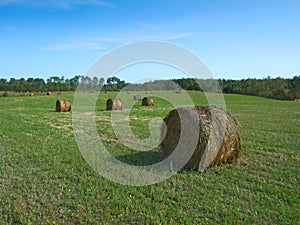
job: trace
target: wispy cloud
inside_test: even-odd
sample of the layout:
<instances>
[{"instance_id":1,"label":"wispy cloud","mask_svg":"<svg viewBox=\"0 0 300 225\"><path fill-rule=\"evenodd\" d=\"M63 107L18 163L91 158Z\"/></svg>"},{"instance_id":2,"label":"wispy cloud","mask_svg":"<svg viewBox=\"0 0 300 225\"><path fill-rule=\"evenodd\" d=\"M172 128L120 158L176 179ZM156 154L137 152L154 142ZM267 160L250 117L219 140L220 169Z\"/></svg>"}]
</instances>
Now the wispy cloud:
<instances>
[{"instance_id":1,"label":"wispy cloud","mask_svg":"<svg viewBox=\"0 0 300 225\"><path fill-rule=\"evenodd\" d=\"M109 2L101 0L65 0L61 1L57 0L52 0L52 5L55 6L67 9L71 8L75 6L81 6L86 5L86 6L90 5L97 6L114 7L115 5Z\"/></svg>"},{"instance_id":2,"label":"wispy cloud","mask_svg":"<svg viewBox=\"0 0 300 225\"><path fill-rule=\"evenodd\" d=\"M12 4L21 3L24 1L20 0L0 0L0 7L6 6Z\"/></svg>"},{"instance_id":3,"label":"wispy cloud","mask_svg":"<svg viewBox=\"0 0 300 225\"><path fill-rule=\"evenodd\" d=\"M87 40L85 41L71 41L63 43L51 45L46 46L42 48L43 50L52 51L62 51L81 50L105 50L105 49L102 44L99 41L95 40Z\"/></svg>"},{"instance_id":4,"label":"wispy cloud","mask_svg":"<svg viewBox=\"0 0 300 225\"><path fill-rule=\"evenodd\" d=\"M152 40L163 41L172 41L185 38L192 36L192 33L173 33L157 32L159 33L147 34L131 34L125 35L118 39L115 39L119 42L124 43L140 41Z\"/></svg>"},{"instance_id":5,"label":"wispy cloud","mask_svg":"<svg viewBox=\"0 0 300 225\"><path fill-rule=\"evenodd\" d=\"M46 46L42 47L43 50L52 51L60 51L83 50L105 50L112 46L125 44L140 41L154 40L161 41L172 41L180 39L186 38L192 35L192 33L176 33L174 34L162 34L144 35L138 34L140 35L124 35L121 37L117 37L115 36L110 38L106 37L92 39L80 40L72 40L67 42L56 44Z\"/></svg>"},{"instance_id":6,"label":"wispy cloud","mask_svg":"<svg viewBox=\"0 0 300 225\"><path fill-rule=\"evenodd\" d=\"M5 6L14 4L17 5L23 5L35 7L53 7L65 9L69 9L76 6L85 6L83 5L89 6L87 5L96 6L112 7L116 6L112 3L102 0L51 0L45 1L25 0L0 0L0 7L4 7Z\"/></svg>"},{"instance_id":7,"label":"wispy cloud","mask_svg":"<svg viewBox=\"0 0 300 225\"><path fill-rule=\"evenodd\" d=\"M193 34L191 33L179 33L181 34L170 35L166 37L166 40L170 40L168 41L175 40L189 37Z\"/></svg>"}]
</instances>

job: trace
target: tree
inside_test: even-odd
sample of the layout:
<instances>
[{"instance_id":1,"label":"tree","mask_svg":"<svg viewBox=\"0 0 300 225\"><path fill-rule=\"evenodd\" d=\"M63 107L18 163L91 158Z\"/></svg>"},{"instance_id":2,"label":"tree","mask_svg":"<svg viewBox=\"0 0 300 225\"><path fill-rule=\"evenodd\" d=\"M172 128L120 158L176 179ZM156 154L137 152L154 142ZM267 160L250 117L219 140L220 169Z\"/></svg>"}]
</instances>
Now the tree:
<instances>
[{"instance_id":1,"label":"tree","mask_svg":"<svg viewBox=\"0 0 300 225\"><path fill-rule=\"evenodd\" d=\"M33 80L33 91L45 91L45 82L44 80L40 78L37 78Z\"/></svg>"},{"instance_id":2,"label":"tree","mask_svg":"<svg viewBox=\"0 0 300 225\"><path fill-rule=\"evenodd\" d=\"M98 77L96 76L94 76L92 82L92 88L94 91L98 89Z\"/></svg>"},{"instance_id":3,"label":"tree","mask_svg":"<svg viewBox=\"0 0 300 225\"><path fill-rule=\"evenodd\" d=\"M2 78L1 80L0 78L0 90L3 91L7 91L8 86L7 81L7 80Z\"/></svg>"},{"instance_id":4,"label":"tree","mask_svg":"<svg viewBox=\"0 0 300 225\"><path fill-rule=\"evenodd\" d=\"M76 90L77 86L81 83L79 82L81 77L80 75L77 75L75 76L74 77L70 79L70 85L72 90Z\"/></svg>"},{"instance_id":5,"label":"tree","mask_svg":"<svg viewBox=\"0 0 300 225\"><path fill-rule=\"evenodd\" d=\"M54 84L55 90L56 88L58 92L59 90L59 80L60 80L59 76L52 76L51 79Z\"/></svg>"},{"instance_id":6,"label":"tree","mask_svg":"<svg viewBox=\"0 0 300 225\"><path fill-rule=\"evenodd\" d=\"M104 86L105 80L102 76L99 80L99 87L100 89Z\"/></svg>"},{"instance_id":7,"label":"tree","mask_svg":"<svg viewBox=\"0 0 300 225\"><path fill-rule=\"evenodd\" d=\"M296 99L300 99L300 76L294 76L293 79L288 80L288 81L287 85L289 90L292 97L292 98Z\"/></svg>"},{"instance_id":8,"label":"tree","mask_svg":"<svg viewBox=\"0 0 300 225\"><path fill-rule=\"evenodd\" d=\"M10 80L8 84L8 89L11 91L18 91L18 81L14 78L10 78Z\"/></svg>"}]
</instances>

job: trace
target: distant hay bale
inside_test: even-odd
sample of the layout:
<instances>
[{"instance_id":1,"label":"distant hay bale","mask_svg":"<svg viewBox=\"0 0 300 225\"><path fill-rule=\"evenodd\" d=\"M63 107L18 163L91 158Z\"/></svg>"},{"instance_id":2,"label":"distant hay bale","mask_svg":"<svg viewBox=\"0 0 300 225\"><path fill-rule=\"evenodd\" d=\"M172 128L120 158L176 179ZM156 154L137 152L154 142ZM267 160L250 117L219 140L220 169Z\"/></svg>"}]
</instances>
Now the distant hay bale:
<instances>
[{"instance_id":1,"label":"distant hay bale","mask_svg":"<svg viewBox=\"0 0 300 225\"><path fill-rule=\"evenodd\" d=\"M134 95L133 99L136 101L137 101L141 100L141 96L139 95Z\"/></svg>"},{"instance_id":2,"label":"distant hay bale","mask_svg":"<svg viewBox=\"0 0 300 225\"><path fill-rule=\"evenodd\" d=\"M181 161L182 155L177 154L172 164L176 164L185 163L185 168L194 169L201 171L209 167L213 167L221 164L232 163L238 160L241 155L241 144L237 120L230 114L224 110L213 106L196 106L194 107L184 107L172 110L164 120L165 124L162 126L161 139L164 138L160 145L160 150L165 156L169 156L176 148L180 142L179 139L184 136L184 137L188 146L189 141L187 139L194 135L195 137L194 139L196 144L192 148L196 145L195 149L190 149L194 152L188 162ZM184 122L182 123L187 126L187 134L181 133L181 118ZM187 148L185 144L179 148L182 148L182 151Z\"/></svg>"},{"instance_id":3,"label":"distant hay bale","mask_svg":"<svg viewBox=\"0 0 300 225\"><path fill-rule=\"evenodd\" d=\"M129 90L128 89L127 94L131 94L131 90Z\"/></svg>"},{"instance_id":4,"label":"distant hay bale","mask_svg":"<svg viewBox=\"0 0 300 225\"><path fill-rule=\"evenodd\" d=\"M53 94L53 92L49 91L47 92L47 96L52 96Z\"/></svg>"},{"instance_id":5,"label":"distant hay bale","mask_svg":"<svg viewBox=\"0 0 300 225\"><path fill-rule=\"evenodd\" d=\"M62 100L57 100L56 103L56 111L59 112L67 112L71 111L71 104L70 100L66 99L60 99Z\"/></svg>"},{"instance_id":6,"label":"distant hay bale","mask_svg":"<svg viewBox=\"0 0 300 225\"><path fill-rule=\"evenodd\" d=\"M35 94L36 93L32 92L28 95L31 96L35 96Z\"/></svg>"},{"instance_id":7,"label":"distant hay bale","mask_svg":"<svg viewBox=\"0 0 300 225\"><path fill-rule=\"evenodd\" d=\"M174 92L177 94L181 94L183 92L180 90L175 90Z\"/></svg>"},{"instance_id":8,"label":"distant hay bale","mask_svg":"<svg viewBox=\"0 0 300 225\"><path fill-rule=\"evenodd\" d=\"M142 100L142 106L154 106L154 100L152 98L148 97L144 97Z\"/></svg>"},{"instance_id":9,"label":"distant hay bale","mask_svg":"<svg viewBox=\"0 0 300 225\"><path fill-rule=\"evenodd\" d=\"M121 99L117 98L118 99L108 99L106 103L106 110L122 110L122 103Z\"/></svg>"}]
</instances>

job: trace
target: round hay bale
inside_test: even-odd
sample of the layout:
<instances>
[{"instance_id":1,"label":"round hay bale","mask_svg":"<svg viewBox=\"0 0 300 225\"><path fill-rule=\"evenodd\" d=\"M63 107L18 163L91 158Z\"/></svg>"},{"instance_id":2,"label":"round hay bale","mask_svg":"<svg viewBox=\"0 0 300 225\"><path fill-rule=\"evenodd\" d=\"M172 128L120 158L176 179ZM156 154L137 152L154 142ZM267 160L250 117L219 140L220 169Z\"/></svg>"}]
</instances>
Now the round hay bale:
<instances>
[{"instance_id":1,"label":"round hay bale","mask_svg":"<svg viewBox=\"0 0 300 225\"><path fill-rule=\"evenodd\" d=\"M66 99L60 99L62 100L57 100L56 103L56 111L59 112L67 112L71 111L71 104L70 100Z\"/></svg>"},{"instance_id":2,"label":"round hay bale","mask_svg":"<svg viewBox=\"0 0 300 225\"><path fill-rule=\"evenodd\" d=\"M148 97L144 97L142 100L142 106L154 106L154 100L152 98Z\"/></svg>"},{"instance_id":3,"label":"round hay bale","mask_svg":"<svg viewBox=\"0 0 300 225\"><path fill-rule=\"evenodd\" d=\"M189 138L190 136L197 135L195 144L191 150L193 151L192 156L188 161L184 162L186 169L195 169L201 171L209 167L213 167L221 164L232 163L238 160L241 155L241 144L237 120L230 114L224 110L213 106L196 106L194 107L184 107L172 110L164 120L164 124L161 131L161 139L160 150L165 156L169 156L176 149L180 139L184 136ZM182 126L181 119L184 121L185 126L190 126L191 128L188 134L182 134L181 127ZM182 163L180 153L171 161L174 165ZM185 152L185 145L182 145L180 151ZM199 127L195 130L195 125Z\"/></svg>"},{"instance_id":4,"label":"round hay bale","mask_svg":"<svg viewBox=\"0 0 300 225\"><path fill-rule=\"evenodd\" d=\"M33 92L28 95L30 96L35 96L35 93Z\"/></svg>"},{"instance_id":5,"label":"round hay bale","mask_svg":"<svg viewBox=\"0 0 300 225\"><path fill-rule=\"evenodd\" d=\"M47 96L52 96L53 94L53 92L49 91L47 92Z\"/></svg>"},{"instance_id":6,"label":"round hay bale","mask_svg":"<svg viewBox=\"0 0 300 225\"><path fill-rule=\"evenodd\" d=\"M122 110L122 103L121 99L117 98L118 99L108 99L106 103L106 110Z\"/></svg>"},{"instance_id":7,"label":"round hay bale","mask_svg":"<svg viewBox=\"0 0 300 225\"><path fill-rule=\"evenodd\" d=\"M134 95L133 99L136 101L137 101L141 100L141 96L139 95Z\"/></svg>"}]
</instances>

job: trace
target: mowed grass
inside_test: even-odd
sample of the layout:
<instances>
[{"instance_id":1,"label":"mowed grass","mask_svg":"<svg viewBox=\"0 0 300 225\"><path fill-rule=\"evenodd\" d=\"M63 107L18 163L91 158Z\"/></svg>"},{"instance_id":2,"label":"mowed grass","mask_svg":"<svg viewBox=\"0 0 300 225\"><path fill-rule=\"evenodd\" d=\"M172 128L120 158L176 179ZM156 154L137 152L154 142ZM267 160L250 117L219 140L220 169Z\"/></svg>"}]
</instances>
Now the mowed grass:
<instances>
[{"instance_id":1,"label":"mowed grass","mask_svg":"<svg viewBox=\"0 0 300 225\"><path fill-rule=\"evenodd\" d=\"M240 95L225 95L227 110L237 118L240 122L243 153L240 164L226 165L207 170L202 175L195 171L183 171L160 183L141 187L124 186L105 179L91 168L82 156L74 138L72 124L72 113L55 113L55 103L58 98L68 98L73 101L74 93L64 93L60 96L45 96L0 98L0 220L0 224L221 224L300 224L299 212L300 204L299 188L300 114L300 102L280 101ZM111 112L105 111L105 102L107 98L116 96L117 93L101 93L97 101L96 122L98 134L109 151L122 161L136 165L147 165L160 161L161 157L156 148L150 152L136 152L127 148L118 142L111 125ZM139 102L131 110L129 124L137 138L149 138L149 121L155 117L164 118L173 107L163 99L155 98L155 107L142 107ZM205 97L199 92L188 92L196 104L207 104Z\"/></svg>"}]
</instances>

